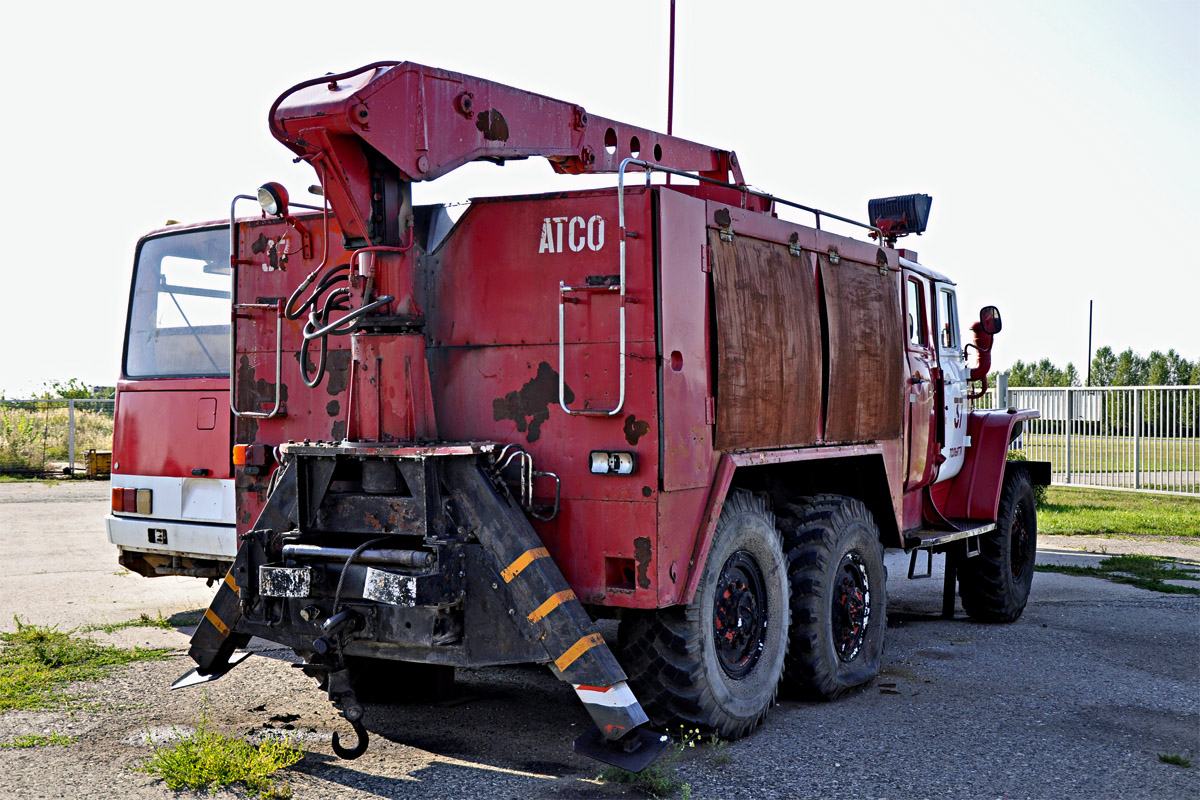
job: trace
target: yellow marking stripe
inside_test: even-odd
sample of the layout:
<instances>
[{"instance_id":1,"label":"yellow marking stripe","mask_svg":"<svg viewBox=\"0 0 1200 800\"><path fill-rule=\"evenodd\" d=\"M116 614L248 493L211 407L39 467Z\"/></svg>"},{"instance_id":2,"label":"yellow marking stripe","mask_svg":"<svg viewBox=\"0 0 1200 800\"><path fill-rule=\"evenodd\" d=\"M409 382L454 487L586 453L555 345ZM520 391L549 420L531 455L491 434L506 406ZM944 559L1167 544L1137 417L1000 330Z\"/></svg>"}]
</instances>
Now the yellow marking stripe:
<instances>
[{"instance_id":1,"label":"yellow marking stripe","mask_svg":"<svg viewBox=\"0 0 1200 800\"><path fill-rule=\"evenodd\" d=\"M595 633L584 637L579 640L570 648L555 660L555 665L561 673L571 666L580 656L593 647L604 644L604 640L601 634Z\"/></svg>"},{"instance_id":2,"label":"yellow marking stripe","mask_svg":"<svg viewBox=\"0 0 1200 800\"><path fill-rule=\"evenodd\" d=\"M222 636L229 636L229 628L217 615L210 607L205 613L205 618L220 632Z\"/></svg>"},{"instance_id":3,"label":"yellow marking stripe","mask_svg":"<svg viewBox=\"0 0 1200 800\"><path fill-rule=\"evenodd\" d=\"M564 602L575 600L576 596L571 589L567 589L552 595L534 611L528 615L528 619L531 624L536 623L545 617L552 611Z\"/></svg>"},{"instance_id":4,"label":"yellow marking stripe","mask_svg":"<svg viewBox=\"0 0 1200 800\"><path fill-rule=\"evenodd\" d=\"M238 591L238 587L234 578L231 572L228 572L225 577L224 581L234 592Z\"/></svg>"},{"instance_id":5,"label":"yellow marking stripe","mask_svg":"<svg viewBox=\"0 0 1200 800\"><path fill-rule=\"evenodd\" d=\"M545 547L539 547L525 552L511 563L506 569L502 571L502 576L505 582L509 583L522 571L537 558L548 557L549 554Z\"/></svg>"}]
</instances>

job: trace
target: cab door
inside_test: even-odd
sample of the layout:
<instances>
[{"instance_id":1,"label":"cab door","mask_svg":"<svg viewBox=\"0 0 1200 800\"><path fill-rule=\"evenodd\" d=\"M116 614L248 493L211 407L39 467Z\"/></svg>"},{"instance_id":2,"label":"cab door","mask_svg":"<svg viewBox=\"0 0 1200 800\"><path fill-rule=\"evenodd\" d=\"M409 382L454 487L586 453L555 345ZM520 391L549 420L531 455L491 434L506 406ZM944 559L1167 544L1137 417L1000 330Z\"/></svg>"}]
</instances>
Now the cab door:
<instances>
[{"instance_id":1,"label":"cab door","mask_svg":"<svg viewBox=\"0 0 1200 800\"><path fill-rule=\"evenodd\" d=\"M965 459L967 418L967 387L968 371L963 353L954 286L948 283L934 282L933 287L936 299L934 304L937 345L942 379L938 388L939 424L941 455L936 481L940 482L956 476L961 469Z\"/></svg>"},{"instance_id":2,"label":"cab door","mask_svg":"<svg viewBox=\"0 0 1200 800\"><path fill-rule=\"evenodd\" d=\"M910 491L930 483L937 466L935 456L937 445L936 425L937 419L936 409L937 357L931 334L930 297L929 280L906 268L903 272L904 282L904 309L907 334L906 356L908 370L907 385L907 415L908 469L905 490Z\"/></svg>"}]
</instances>

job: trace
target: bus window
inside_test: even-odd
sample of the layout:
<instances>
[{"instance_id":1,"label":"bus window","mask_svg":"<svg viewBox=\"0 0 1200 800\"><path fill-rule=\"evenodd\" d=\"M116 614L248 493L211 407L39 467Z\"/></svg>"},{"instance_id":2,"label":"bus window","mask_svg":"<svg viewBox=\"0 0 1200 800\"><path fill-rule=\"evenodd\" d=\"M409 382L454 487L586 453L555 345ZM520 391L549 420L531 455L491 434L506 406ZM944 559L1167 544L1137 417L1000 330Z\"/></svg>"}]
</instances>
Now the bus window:
<instances>
[{"instance_id":1,"label":"bus window","mask_svg":"<svg viewBox=\"0 0 1200 800\"><path fill-rule=\"evenodd\" d=\"M228 376L229 372L230 270L228 263L228 229L219 228L164 235L143 241L138 253L126 335L125 375L130 378L190 377Z\"/></svg>"}]
</instances>

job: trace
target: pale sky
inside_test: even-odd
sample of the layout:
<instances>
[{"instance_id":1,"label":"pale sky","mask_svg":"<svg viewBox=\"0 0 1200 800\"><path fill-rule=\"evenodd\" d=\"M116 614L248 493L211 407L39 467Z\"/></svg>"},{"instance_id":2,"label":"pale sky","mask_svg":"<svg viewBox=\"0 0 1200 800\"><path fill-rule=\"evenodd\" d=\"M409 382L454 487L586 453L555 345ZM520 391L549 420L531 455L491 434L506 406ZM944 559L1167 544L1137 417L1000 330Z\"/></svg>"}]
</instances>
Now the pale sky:
<instances>
[{"instance_id":1,"label":"pale sky","mask_svg":"<svg viewBox=\"0 0 1200 800\"><path fill-rule=\"evenodd\" d=\"M957 280L964 320L983 304L999 305L1006 325L995 347L995 365L1045 358L1086 371L1088 299L1096 300L1095 345L1148 353L1173 347L1192 360L1200 358L1200 257L1194 240L1200 221L1193 199L1200 183L1200 2L740 2L678 1L675 134L737 152L748 181L763 191L863 220L868 198L924 191L934 197L927 234L903 240L927 265ZM667 1L392 3L47 3L12 6L0 36L3 73L4 215L7 232L0 356L0 391L18 397L53 379L112 385L117 380L134 248L138 237L171 219L189 222L226 218L231 197L278 179L300 200L316 177L268 134L265 115L276 96L296 82L380 60L408 60L475 75L583 105L595 115L666 130ZM500 167L482 164L413 191L418 203L581 186L583 181L554 177L544 160Z\"/></svg>"}]
</instances>

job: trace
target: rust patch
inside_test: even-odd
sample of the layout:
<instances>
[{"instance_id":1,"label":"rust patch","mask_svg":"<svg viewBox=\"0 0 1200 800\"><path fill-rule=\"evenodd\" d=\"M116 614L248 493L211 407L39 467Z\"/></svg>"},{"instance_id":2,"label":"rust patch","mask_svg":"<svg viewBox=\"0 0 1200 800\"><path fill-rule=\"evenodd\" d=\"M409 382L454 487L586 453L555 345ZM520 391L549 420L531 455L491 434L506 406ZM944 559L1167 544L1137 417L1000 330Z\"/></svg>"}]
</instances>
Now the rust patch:
<instances>
[{"instance_id":1,"label":"rust patch","mask_svg":"<svg viewBox=\"0 0 1200 800\"><path fill-rule=\"evenodd\" d=\"M258 239L253 242L250 247L252 254L260 255L266 251L269 265L273 268L279 268L280 264L279 252L275 243L260 232Z\"/></svg>"},{"instance_id":2,"label":"rust patch","mask_svg":"<svg viewBox=\"0 0 1200 800\"><path fill-rule=\"evenodd\" d=\"M630 414L625 421L623 430L626 440L630 445L635 446L641 437L645 435L649 432L650 426L648 422L644 420L637 420L636 415Z\"/></svg>"},{"instance_id":3,"label":"rust patch","mask_svg":"<svg viewBox=\"0 0 1200 800\"><path fill-rule=\"evenodd\" d=\"M336 417L340 410L340 405L337 399L329 401L326 407L327 414L331 417Z\"/></svg>"},{"instance_id":4,"label":"rust patch","mask_svg":"<svg viewBox=\"0 0 1200 800\"><path fill-rule=\"evenodd\" d=\"M714 219L717 224L722 227L729 227L731 224L731 215L729 210L725 208L720 208L714 214Z\"/></svg>"},{"instance_id":5,"label":"rust patch","mask_svg":"<svg viewBox=\"0 0 1200 800\"><path fill-rule=\"evenodd\" d=\"M326 361L326 390L329 395L338 395L346 391L348 386L352 356L349 349L338 349L328 351Z\"/></svg>"},{"instance_id":6,"label":"rust patch","mask_svg":"<svg viewBox=\"0 0 1200 800\"><path fill-rule=\"evenodd\" d=\"M642 495L647 498L651 497L653 491L651 487L647 485L642 487Z\"/></svg>"},{"instance_id":7,"label":"rust patch","mask_svg":"<svg viewBox=\"0 0 1200 800\"><path fill-rule=\"evenodd\" d=\"M648 589L652 585L648 574L648 570L651 559L651 544L649 538L645 537L639 537L634 540L635 550L634 554L637 565L637 584L643 589Z\"/></svg>"},{"instance_id":8,"label":"rust patch","mask_svg":"<svg viewBox=\"0 0 1200 800\"><path fill-rule=\"evenodd\" d=\"M334 423L331 430L331 437L333 441L340 441L345 438L346 428L346 422L343 420L339 420Z\"/></svg>"},{"instance_id":9,"label":"rust patch","mask_svg":"<svg viewBox=\"0 0 1200 800\"><path fill-rule=\"evenodd\" d=\"M236 399L240 410L267 410L274 405L275 384L259 377L256 381L254 372L247 355L242 355L238 365ZM259 424L251 418L241 417L238 422L246 421L250 423L244 426L239 425L239 442L254 442ZM282 384L280 388L280 400L282 405L286 406L288 399L288 384Z\"/></svg>"},{"instance_id":10,"label":"rust patch","mask_svg":"<svg viewBox=\"0 0 1200 800\"><path fill-rule=\"evenodd\" d=\"M549 419L551 405L558 405L558 375L547 362L540 362L536 376L523 385L520 390L510 392L502 398L493 399L493 413L495 421L508 420L515 422L518 432L527 434L527 441L533 443L539 439L541 425ZM564 386L564 399L569 404L574 401L574 395L568 386Z\"/></svg>"},{"instance_id":11,"label":"rust patch","mask_svg":"<svg viewBox=\"0 0 1200 800\"><path fill-rule=\"evenodd\" d=\"M476 126L483 134L485 139L492 141L507 141L509 137L509 130L507 122L501 113L495 109L490 109L482 112L478 115Z\"/></svg>"}]
</instances>

